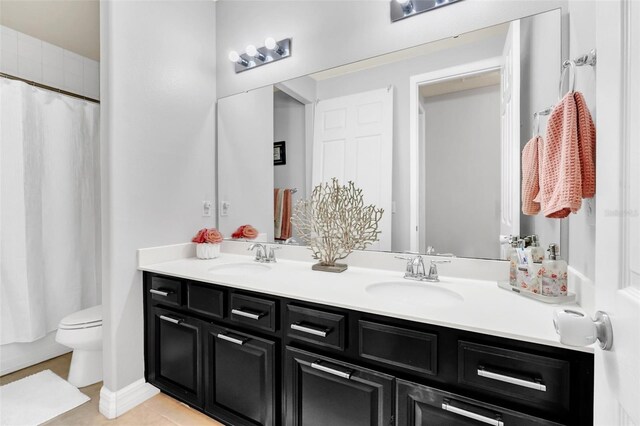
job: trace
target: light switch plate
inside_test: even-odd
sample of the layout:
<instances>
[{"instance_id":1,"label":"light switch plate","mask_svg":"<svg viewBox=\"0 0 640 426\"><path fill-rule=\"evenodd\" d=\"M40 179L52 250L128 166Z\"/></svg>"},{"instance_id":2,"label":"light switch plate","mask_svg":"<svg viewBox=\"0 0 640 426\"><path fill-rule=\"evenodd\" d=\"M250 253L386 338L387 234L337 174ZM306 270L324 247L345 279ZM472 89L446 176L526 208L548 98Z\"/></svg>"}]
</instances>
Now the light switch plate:
<instances>
[{"instance_id":1,"label":"light switch plate","mask_svg":"<svg viewBox=\"0 0 640 426\"><path fill-rule=\"evenodd\" d=\"M228 216L231 203L227 201L220 201L220 216Z\"/></svg>"},{"instance_id":2,"label":"light switch plate","mask_svg":"<svg viewBox=\"0 0 640 426\"><path fill-rule=\"evenodd\" d=\"M206 200L202 202L202 216L205 217L211 217L212 213L211 211L212 209L212 202L207 200Z\"/></svg>"}]
</instances>

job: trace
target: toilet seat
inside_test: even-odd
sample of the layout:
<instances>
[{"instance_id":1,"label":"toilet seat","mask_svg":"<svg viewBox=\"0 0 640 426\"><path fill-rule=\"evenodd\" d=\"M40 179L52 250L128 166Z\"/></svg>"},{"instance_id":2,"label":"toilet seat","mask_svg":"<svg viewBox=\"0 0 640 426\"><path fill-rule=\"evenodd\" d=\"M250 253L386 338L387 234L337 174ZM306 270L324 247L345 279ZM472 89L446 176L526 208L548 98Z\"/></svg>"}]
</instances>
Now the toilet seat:
<instances>
[{"instance_id":1,"label":"toilet seat","mask_svg":"<svg viewBox=\"0 0 640 426\"><path fill-rule=\"evenodd\" d=\"M90 308L79 311L69 315L61 320L59 324L59 329L69 330L91 328L102 326L102 315L101 304Z\"/></svg>"}]
</instances>

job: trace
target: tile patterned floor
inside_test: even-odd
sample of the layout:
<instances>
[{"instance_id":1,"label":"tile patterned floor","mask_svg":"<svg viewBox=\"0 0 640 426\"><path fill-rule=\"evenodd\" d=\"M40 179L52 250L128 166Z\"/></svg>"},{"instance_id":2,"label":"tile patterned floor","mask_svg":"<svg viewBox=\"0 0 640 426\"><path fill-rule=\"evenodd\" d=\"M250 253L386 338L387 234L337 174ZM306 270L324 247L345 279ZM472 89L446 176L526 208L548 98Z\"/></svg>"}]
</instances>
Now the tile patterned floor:
<instances>
[{"instance_id":1,"label":"tile patterned floor","mask_svg":"<svg viewBox=\"0 0 640 426\"><path fill-rule=\"evenodd\" d=\"M108 420L98 412L100 390L102 386L102 382L79 389L85 394L90 397L90 401L45 423L45 425L70 426L114 425L123 426L177 426L222 426L222 424L162 393L155 396L129 411L116 419ZM7 375L0 377L0 386L44 370L49 369L61 377L67 379L71 358L71 352L61 356Z\"/></svg>"}]
</instances>

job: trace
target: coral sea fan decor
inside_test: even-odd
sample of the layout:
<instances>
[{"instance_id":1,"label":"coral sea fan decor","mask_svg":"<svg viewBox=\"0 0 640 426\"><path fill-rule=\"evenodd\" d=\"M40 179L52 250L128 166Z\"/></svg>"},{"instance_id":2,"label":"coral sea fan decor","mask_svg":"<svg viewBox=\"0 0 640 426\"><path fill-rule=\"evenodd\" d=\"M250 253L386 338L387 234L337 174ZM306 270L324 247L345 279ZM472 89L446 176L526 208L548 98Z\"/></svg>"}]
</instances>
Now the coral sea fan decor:
<instances>
[{"instance_id":1,"label":"coral sea fan decor","mask_svg":"<svg viewBox=\"0 0 640 426\"><path fill-rule=\"evenodd\" d=\"M210 259L218 257L220 253L220 243L224 240L222 235L216 228L204 228L200 230L192 240L192 242L196 243L196 256L200 259Z\"/></svg>"},{"instance_id":2,"label":"coral sea fan decor","mask_svg":"<svg viewBox=\"0 0 640 426\"><path fill-rule=\"evenodd\" d=\"M255 239L258 235L258 233L257 229L252 226L248 224L247 225L243 225L238 228L232 235L233 240L234 239L239 239L243 238L248 239Z\"/></svg>"},{"instance_id":3,"label":"coral sea fan decor","mask_svg":"<svg viewBox=\"0 0 640 426\"><path fill-rule=\"evenodd\" d=\"M364 249L368 245L377 241L380 233L378 226L383 214L383 209L364 204L362 190L356 187L354 183L350 181L347 185L341 186L335 177L331 182L326 182L315 187L309 200L300 200L296 205L292 216L292 222L299 234L312 251L314 258L321 261L314 265L312 269L334 272L341 272L347 269L347 265L335 263L340 259L344 259L354 250Z\"/></svg>"}]
</instances>

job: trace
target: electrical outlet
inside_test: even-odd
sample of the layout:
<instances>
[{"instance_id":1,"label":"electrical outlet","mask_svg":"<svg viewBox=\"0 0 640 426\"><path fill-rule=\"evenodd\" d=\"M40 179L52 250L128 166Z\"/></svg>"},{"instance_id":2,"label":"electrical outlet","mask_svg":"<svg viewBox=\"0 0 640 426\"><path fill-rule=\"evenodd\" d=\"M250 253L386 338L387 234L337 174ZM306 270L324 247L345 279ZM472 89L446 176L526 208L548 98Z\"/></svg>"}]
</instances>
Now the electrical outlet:
<instances>
[{"instance_id":1,"label":"electrical outlet","mask_svg":"<svg viewBox=\"0 0 640 426\"><path fill-rule=\"evenodd\" d=\"M220 204L220 216L228 216L231 203L227 201L221 201Z\"/></svg>"},{"instance_id":2,"label":"electrical outlet","mask_svg":"<svg viewBox=\"0 0 640 426\"><path fill-rule=\"evenodd\" d=\"M202 216L205 217L211 217L212 213L212 202L207 200L206 200L202 202Z\"/></svg>"}]
</instances>

